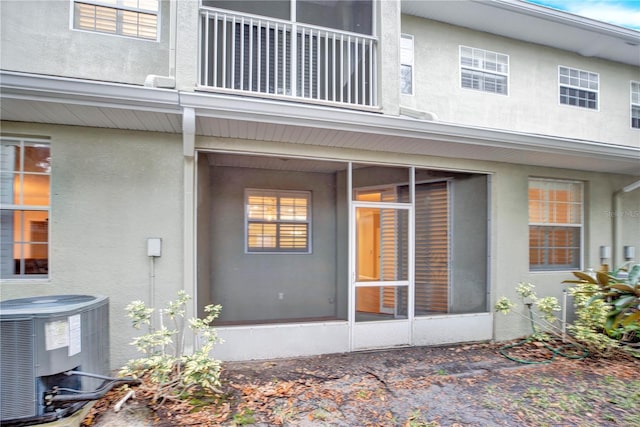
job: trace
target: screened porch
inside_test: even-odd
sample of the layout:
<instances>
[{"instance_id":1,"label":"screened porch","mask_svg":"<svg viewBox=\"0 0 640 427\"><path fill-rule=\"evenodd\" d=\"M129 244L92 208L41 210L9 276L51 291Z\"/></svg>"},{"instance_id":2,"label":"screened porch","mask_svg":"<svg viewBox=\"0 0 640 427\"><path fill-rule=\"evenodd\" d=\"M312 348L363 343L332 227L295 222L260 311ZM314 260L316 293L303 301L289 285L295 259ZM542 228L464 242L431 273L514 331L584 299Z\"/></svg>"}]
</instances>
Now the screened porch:
<instances>
[{"instance_id":1,"label":"screened porch","mask_svg":"<svg viewBox=\"0 0 640 427\"><path fill-rule=\"evenodd\" d=\"M221 304L223 308L219 326L234 326L337 321L368 322L408 320L422 316L487 312L487 175L405 167L266 156L202 152L198 160L198 303L200 308L209 303Z\"/></svg>"}]
</instances>

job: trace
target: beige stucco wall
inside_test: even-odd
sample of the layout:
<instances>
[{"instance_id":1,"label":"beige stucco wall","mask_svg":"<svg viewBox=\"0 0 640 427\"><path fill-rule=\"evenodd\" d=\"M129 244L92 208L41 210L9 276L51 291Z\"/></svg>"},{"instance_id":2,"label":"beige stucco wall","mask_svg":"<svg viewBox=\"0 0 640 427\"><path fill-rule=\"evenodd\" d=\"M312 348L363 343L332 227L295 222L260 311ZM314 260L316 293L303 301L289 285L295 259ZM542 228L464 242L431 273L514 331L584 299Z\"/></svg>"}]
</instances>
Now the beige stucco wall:
<instances>
[{"instance_id":1,"label":"beige stucco wall","mask_svg":"<svg viewBox=\"0 0 640 427\"><path fill-rule=\"evenodd\" d=\"M180 137L164 134L3 122L2 133L50 137L52 158L50 236L50 280L3 281L0 287L1 299L60 294L107 295L110 301L111 364L115 369L137 354L130 342L135 333L123 308L133 300L148 301L150 292L150 259L146 254L146 238L162 237L162 256L155 260L155 277L156 303L163 305L183 288L182 277L183 242L182 235L183 211L182 147Z\"/></svg>"},{"instance_id":2,"label":"beige stucco wall","mask_svg":"<svg viewBox=\"0 0 640 427\"><path fill-rule=\"evenodd\" d=\"M163 1L159 15L160 28L158 41L116 36L72 29L71 0L38 0L34 1L12 0L3 0L0 4L0 64L4 70L114 82L137 84L142 85L149 74L169 75L169 1Z\"/></svg>"},{"instance_id":3,"label":"beige stucco wall","mask_svg":"<svg viewBox=\"0 0 640 427\"><path fill-rule=\"evenodd\" d=\"M621 145L640 147L640 130L630 128L630 80L640 81L640 69L627 65L578 55L559 50L411 16L402 15L402 32L414 35L415 81L415 96L401 95L401 105L437 114L439 121L541 134ZM460 88L459 47L462 45L509 55L509 92L508 96ZM559 104L558 66L565 66L598 73L600 77L599 111Z\"/></svg>"},{"instance_id":4,"label":"beige stucco wall","mask_svg":"<svg viewBox=\"0 0 640 427\"><path fill-rule=\"evenodd\" d=\"M2 132L16 135L51 137L52 155L51 267L49 280L4 281L0 285L1 299L56 294L101 294L110 297L112 353L111 360L114 369L138 354L129 344L135 333L125 316L124 307L134 299L148 300L150 285L150 261L146 254L146 238L160 236L163 240L163 254L155 262L156 303L162 305L184 287L183 268L184 238L191 240L194 236L183 236L184 164L180 137L176 135L6 122L2 122ZM490 304L503 295L515 298L515 286L522 281L534 283L540 295L562 296L561 281L571 277L570 272L530 273L528 267L527 181L529 176L585 181L584 268L599 265L598 251L599 245L612 245L612 197L614 192L638 179L634 177L458 159L338 149L233 139L197 138L197 148L311 157L477 172L490 174ZM623 195L619 215L622 239L617 245L631 244L640 250L640 190ZM500 340L521 335L528 331L527 320L496 315L495 338ZM200 197L200 203L209 203L206 197Z\"/></svg>"}]
</instances>

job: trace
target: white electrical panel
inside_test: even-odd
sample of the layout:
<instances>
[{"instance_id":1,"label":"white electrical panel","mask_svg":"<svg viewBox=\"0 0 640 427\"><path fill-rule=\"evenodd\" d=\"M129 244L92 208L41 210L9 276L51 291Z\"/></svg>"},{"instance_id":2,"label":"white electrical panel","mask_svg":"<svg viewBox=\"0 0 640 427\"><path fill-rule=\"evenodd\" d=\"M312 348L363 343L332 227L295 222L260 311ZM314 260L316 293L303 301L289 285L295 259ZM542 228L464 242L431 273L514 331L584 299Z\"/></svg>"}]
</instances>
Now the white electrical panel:
<instances>
[{"instance_id":1,"label":"white electrical panel","mask_svg":"<svg viewBox=\"0 0 640 427\"><path fill-rule=\"evenodd\" d=\"M150 257L161 257L162 239L160 238L148 238L147 241L147 255Z\"/></svg>"}]
</instances>

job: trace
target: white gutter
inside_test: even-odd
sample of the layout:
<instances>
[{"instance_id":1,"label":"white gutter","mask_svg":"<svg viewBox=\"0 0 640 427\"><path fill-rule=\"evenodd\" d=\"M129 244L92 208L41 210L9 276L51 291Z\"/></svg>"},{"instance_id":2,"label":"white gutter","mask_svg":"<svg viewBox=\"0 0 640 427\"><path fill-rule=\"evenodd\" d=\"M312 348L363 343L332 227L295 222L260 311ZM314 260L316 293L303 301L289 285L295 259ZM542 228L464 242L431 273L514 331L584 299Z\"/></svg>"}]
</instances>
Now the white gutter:
<instances>
[{"instance_id":1,"label":"white gutter","mask_svg":"<svg viewBox=\"0 0 640 427\"><path fill-rule=\"evenodd\" d=\"M616 268L621 265L623 261L621 255L622 250L619 246L621 240L622 232L620 224L620 219L622 216L622 203L621 199L624 194L634 191L640 188L640 180L637 181L626 186L621 189L614 192L612 198L612 245L613 249L612 260L612 268Z\"/></svg>"},{"instance_id":2,"label":"white gutter","mask_svg":"<svg viewBox=\"0 0 640 427\"><path fill-rule=\"evenodd\" d=\"M180 113L178 91L172 90L144 87L132 85L112 83L38 75L5 71L0 71L0 91L3 99L14 99L31 100L39 102L49 102L117 108L126 108L140 110L174 113Z\"/></svg>"},{"instance_id":3,"label":"white gutter","mask_svg":"<svg viewBox=\"0 0 640 427\"><path fill-rule=\"evenodd\" d=\"M489 147L519 149L561 154L571 153L596 158L601 156L629 161L640 160L640 148L526 133L462 125L436 121L421 120L405 117L310 105L293 104L261 99L252 99L250 103L240 97L206 93L180 92L180 104L184 107L194 108L198 117L208 117L235 120L243 120L285 125L315 127L342 131L371 133L406 138L429 139L435 141L477 144Z\"/></svg>"}]
</instances>

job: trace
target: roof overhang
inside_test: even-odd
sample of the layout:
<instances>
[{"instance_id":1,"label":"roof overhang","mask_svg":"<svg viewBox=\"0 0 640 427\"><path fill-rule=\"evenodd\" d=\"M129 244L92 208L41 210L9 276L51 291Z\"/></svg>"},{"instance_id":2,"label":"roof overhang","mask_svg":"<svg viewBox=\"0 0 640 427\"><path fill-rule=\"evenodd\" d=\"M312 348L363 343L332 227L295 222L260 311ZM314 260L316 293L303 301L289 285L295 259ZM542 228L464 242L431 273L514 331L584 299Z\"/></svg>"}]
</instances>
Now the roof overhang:
<instances>
[{"instance_id":1,"label":"roof overhang","mask_svg":"<svg viewBox=\"0 0 640 427\"><path fill-rule=\"evenodd\" d=\"M430 19L527 42L548 46L576 53L588 57L595 57L636 66L640 66L640 32L561 11L517 0L461 0L457 1L437 0L402 0L402 13Z\"/></svg>"},{"instance_id":2,"label":"roof overhang","mask_svg":"<svg viewBox=\"0 0 640 427\"><path fill-rule=\"evenodd\" d=\"M210 93L199 93L6 72L0 72L1 118L9 121L176 133L183 134L182 113L186 110L195 112L196 122L195 135L303 144L316 146L470 159L635 175L640 175L640 147L620 146L595 142L475 127L315 105Z\"/></svg>"}]
</instances>

